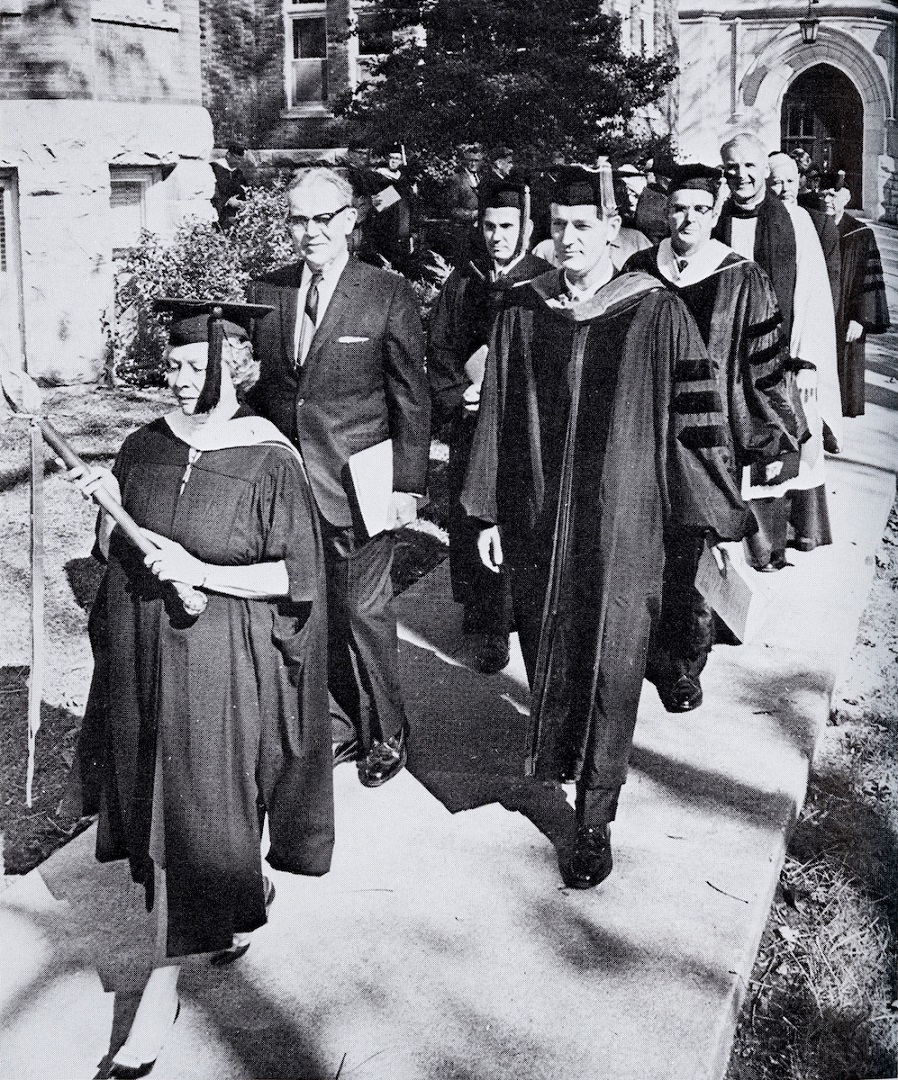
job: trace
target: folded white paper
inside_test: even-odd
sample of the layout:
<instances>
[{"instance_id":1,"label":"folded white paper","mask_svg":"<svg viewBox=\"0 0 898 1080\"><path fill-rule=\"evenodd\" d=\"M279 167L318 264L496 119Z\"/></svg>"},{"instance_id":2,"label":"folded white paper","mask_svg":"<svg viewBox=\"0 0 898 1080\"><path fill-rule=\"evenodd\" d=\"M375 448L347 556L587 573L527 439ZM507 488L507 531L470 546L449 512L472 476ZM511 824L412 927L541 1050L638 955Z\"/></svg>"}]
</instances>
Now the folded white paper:
<instances>
[{"instance_id":1,"label":"folded white paper","mask_svg":"<svg viewBox=\"0 0 898 1080\"><path fill-rule=\"evenodd\" d=\"M373 537L387 529L387 513L393 489L393 448L391 439L387 439L352 455L349 459L349 469L355 494L362 518L369 536Z\"/></svg>"},{"instance_id":2,"label":"folded white paper","mask_svg":"<svg viewBox=\"0 0 898 1080\"><path fill-rule=\"evenodd\" d=\"M401 196L393 185L391 185L386 188L378 192L371 196L371 202L374 208L378 213L400 201L401 201Z\"/></svg>"},{"instance_id":3,"label":"folded white paper","mask_svg":"<svg viewBox=\"0 0 898 1080\"><path fill-rule=\"evenodd\" d=\"M706 544L699 562L695 580L695 587L711 608L722 620L738 640L744 643L756 636L769 600L768 592L760 580L760 575L746 562L741 543L727 543L720 546L724 564L723 571L719 569L710 549Z\"/></svg>"}]
</instances>

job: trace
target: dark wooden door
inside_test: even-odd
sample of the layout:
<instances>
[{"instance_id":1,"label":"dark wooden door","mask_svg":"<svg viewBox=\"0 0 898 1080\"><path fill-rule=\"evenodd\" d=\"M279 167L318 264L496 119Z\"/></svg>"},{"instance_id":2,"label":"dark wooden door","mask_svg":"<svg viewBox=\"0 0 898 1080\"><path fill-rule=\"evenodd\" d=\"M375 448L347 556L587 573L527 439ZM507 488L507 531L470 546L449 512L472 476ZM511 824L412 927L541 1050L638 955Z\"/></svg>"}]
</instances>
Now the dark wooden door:
<instances>
[{"instance_id":1,"label":"dark wooden door","mask_svg":"<svg viewBox=\"0 0 898 1080\"><path fill-rule=\"evenodd\" d=\"M862 206L863 105L859 93L847 75L829 65L821 64L813 67L798 76L788 89L783 101L781 121L782 148L790 152L799 145L808 152L822 172L845 170L847 184L852 194L851 207Z\"/></svg>"}]
</instances>

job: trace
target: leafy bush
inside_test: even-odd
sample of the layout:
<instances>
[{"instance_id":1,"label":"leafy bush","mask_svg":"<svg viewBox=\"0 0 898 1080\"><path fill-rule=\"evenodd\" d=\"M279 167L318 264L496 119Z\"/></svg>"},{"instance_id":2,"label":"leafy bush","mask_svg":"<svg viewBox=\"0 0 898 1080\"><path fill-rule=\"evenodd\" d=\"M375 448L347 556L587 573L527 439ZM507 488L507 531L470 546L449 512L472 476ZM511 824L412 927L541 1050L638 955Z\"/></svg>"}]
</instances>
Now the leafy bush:
<instances>
[{"instance_id":1,"label":"leafy bush","mask_svg":"<svg viewBox=\"0 0 898 1080\"><path fill-rule=\"evenodd\" d=\"M285 184L281 181L272 186L251 189L231 228L223 233L217 224L194 218L184 220L169 243L150 231L143 231L137 245L131 249L116 272L114 325L106 326L113 378L136 385L161 385L167 318L152 311L153 299L164 295L192 299L245 300L249 279L290 260L292 250L285 222Z\"/></svg>"}]
</instances>

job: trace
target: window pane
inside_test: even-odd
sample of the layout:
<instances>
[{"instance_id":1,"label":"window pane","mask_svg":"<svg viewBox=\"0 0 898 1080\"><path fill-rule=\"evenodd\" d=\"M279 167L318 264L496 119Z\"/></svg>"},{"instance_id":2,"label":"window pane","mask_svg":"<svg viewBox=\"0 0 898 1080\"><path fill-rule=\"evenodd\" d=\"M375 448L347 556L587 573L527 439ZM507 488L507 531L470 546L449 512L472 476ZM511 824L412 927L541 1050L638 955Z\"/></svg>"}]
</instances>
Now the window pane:
<instances>
[{"instance_id":1,"label":"window pane","mask_svg":"<svg viewBox=\"0 0 898 1080\"><path fill-rule=\"evenodd\" d=\"M291 103L298 103L319 102L327 100L327 62L323 60L295 60L292 64L293 84L292 88Z\"/></svg>"},{"instance_id":2,"label":"window pane","mask_svg":"<svg viewBox=\"0 0 898 1080\"><path fill-rule=\"evenodd\" d=\"M372 12L360 12L358 16L358 51L360 55L382 55L390 52L393 47L392 33L388 21L382 15Z\"/></svg>"},{"instance_id":3,"label":"window pane","mask_svg":"<svg viewBox=\"0 0 898 1080\"><path fill-rule=\"evenodd\" d=\"M112 249L128 248L137 244L144 220L144 185L136 181L117 181L113 180L111 184L110 198Z\"/></svg>"},{"instance_id":4,"label":"window pane","mask_svg":"<svg viewBox=\"0 0 898 1080\"><path fill-rule=\"evenodd\" d=\"M293 59L326 59L326 20L322 18L303 18L293 20Z\"/></svg>"}]
</instances>

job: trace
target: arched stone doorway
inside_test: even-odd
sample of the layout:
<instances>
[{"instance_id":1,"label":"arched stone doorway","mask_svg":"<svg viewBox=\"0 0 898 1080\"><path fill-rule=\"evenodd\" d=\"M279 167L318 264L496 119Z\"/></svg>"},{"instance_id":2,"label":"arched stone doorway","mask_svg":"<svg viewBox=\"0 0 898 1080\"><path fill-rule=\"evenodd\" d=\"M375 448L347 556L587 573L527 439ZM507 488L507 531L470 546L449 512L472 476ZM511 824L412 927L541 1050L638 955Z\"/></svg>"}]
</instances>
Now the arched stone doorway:
<instances>
[{"instance_id":1,"label":"arched stone doorway","mask_svg":"<svg viewBox=\"0 0 898 1080\"><path fill-rule=\"evenodd\" d=\"M861 96L849 77L830 64L818 64L802 72L789 86L784 96L781 111L781 146L789 151L799 146L806 150L822 171L845 170L847 184L852 194L851 206L863 206L862 180L864 112Z\"/></svg>"}]
</instances>

